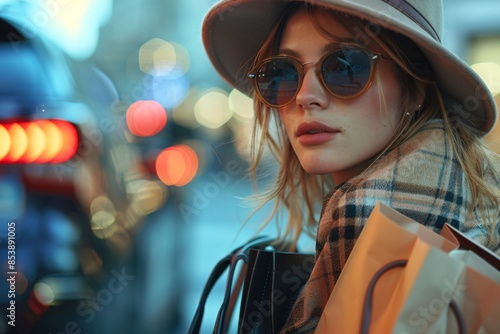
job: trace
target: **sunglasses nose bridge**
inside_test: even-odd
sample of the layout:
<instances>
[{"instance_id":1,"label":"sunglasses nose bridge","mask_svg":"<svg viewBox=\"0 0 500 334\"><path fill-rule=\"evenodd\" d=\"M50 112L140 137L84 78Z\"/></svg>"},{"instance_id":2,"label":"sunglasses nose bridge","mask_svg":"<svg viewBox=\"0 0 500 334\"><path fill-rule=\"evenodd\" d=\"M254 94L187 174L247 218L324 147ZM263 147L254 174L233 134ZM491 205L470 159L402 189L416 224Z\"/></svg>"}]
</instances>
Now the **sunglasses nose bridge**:
<instances>
[{"instance_id":1,"label":"sunglasses nose bridge","mask_svg":"<svg viewBox=\"0 0 500 334\"><path fill-rule=\"evenodd\" d=\"M322 67L325 61L328 57L327 56L323 56L322 58L317 61L313 61L301 63L302 74L301 83L297 89L299 91L304 82L304 79L307 73L307 71L313 71L312 75L314 75L316 80L320 83L323 88L324 89L328 92L335 95L327 85L324 78L323 77L322 71ZM307 70L306 68L307 66L311 67Z\"/></svg>"},{"instance_id":2,"label":"sunglasses nose bridge","mask_svg":"<svg viewBox=\"0 0 500 334\"><path fill-rule=\"evenodd\" d=\"M319 79L320 72L318 68L318 65L319 61L311 61L309 62L299 63L300 65L299 73L300 79L299 85L296 90L300 90L302 85L304 81L305 76L307 75L308 71L312 70L314 75Z\"/></svg>"},{"instance_id":3,"label":"sunglasses nose bridge","mask_svg":"<svg viewBox=\"0 0 500 334\"><path fill-rule=\"evenodd\" d=\"M312 61L310 62L305 62L300 64L302 68L302 69L304 76L307 70L306 67L310 67L316 69L317 69L317 67L318 61L312 62Z\"/></svg>"},{"instance_id":4,"label":"sunglasses nose bridge","mask_svg":"<svg viewBox=\"0 0 500 334\"><path fill-rule=\"evenodd\" d=\"M299 80L295 95L295 99L298 104L309 107L313 104L325 104L329 94L329 89L325 86L324 81L321 76L321 66L322 62L320 59L319 61L300 63L300 69Z\"/></svg>"},{"instance_id":5,"label":"sunglasses nose bridge","mask_svg":"<svg viewBox=\"0 0 500 334\"><path fill-rule=\"evenodd\" d=\"M306 66L309 65L315 65L319 62L305 62L301 64L304 68Z\"/></svg>"}]
</instances>

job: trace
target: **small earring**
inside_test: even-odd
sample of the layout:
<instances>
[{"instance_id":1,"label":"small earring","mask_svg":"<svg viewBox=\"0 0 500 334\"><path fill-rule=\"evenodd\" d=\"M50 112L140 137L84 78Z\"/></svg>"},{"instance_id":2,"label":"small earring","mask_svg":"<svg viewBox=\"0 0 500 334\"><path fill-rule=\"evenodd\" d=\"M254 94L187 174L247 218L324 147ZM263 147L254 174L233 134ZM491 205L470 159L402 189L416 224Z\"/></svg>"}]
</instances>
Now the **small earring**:
<instances>
[{"instance_id":1,"label":"small earring","mask_svg":"<svg viewBox=\"0 0 500 334\"><path fill-rule=\"evenodd\" d=\"M419 104L416 111L419 112L421 110L422 106L423 105Z\"/></svg>"},{"instance_id":2,"label":"small earring","mask_svg":"<svg viewBox=\"0 0 500 334\"><path fill-rule=\"evenodd\" d=\"M406 112L406 116L409 116L407 117L411 116L410 112Z\"/></svg>"}]
</instances>

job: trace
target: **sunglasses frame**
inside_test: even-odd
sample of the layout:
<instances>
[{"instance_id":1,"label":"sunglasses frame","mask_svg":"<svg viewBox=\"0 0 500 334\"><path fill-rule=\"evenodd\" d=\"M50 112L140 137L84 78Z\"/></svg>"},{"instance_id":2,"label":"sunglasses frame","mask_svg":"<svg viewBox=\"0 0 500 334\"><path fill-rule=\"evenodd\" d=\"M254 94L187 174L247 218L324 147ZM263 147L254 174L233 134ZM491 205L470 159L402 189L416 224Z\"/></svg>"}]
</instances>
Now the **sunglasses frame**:
<instances>
[{"instance_id":1,"label":"sunglasses frame","mask_svg":"<svg viewBox=\"0 0 500 334\"><path fill-rule=\"evenodd\" d=\"M264 59L249 71L248 76L254 88L255 93L261 102L270 107L275 108L282 108L294 102L298 93L301 88L305 74L305 65L315 65L315 74L319 79L324 89L331 95L336 98L345 100L357 98L365 93L371 86L373 81L373 77L378 63L381 59L392 60L379 53L374 52L366 48L358 46L340 46L322 56L318 61L301 63L296 58L289 56L275 56ZM355 94L354 95L346 96L336 94L327 86L321 73L324 61L330 56L340 50L354 50L354 52L362 52L366 54L370 63L370 74L366 83L362 90ZM262 95L259 89L257 80L259 71L266 64L278 60L284 60L290 62L296 69L298 76L297 88L292 98L286 103L277 105L269 103Z\"/></svg>"}]
</instances>

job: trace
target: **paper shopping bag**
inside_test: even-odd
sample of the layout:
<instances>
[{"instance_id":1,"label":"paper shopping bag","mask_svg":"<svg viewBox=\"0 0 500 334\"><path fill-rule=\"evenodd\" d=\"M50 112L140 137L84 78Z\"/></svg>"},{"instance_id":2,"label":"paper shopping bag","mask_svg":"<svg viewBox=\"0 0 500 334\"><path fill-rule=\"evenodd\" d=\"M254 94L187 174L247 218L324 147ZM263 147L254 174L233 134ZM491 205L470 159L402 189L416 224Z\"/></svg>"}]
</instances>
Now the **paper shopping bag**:
<instances>
[{"instance_id":1,"label":"paper shopping bag","mask_svg":"<svg viewBox=\"0 0 500 334\"><path fill-rule=\"evenodd\" d=\"M496 332L500 326L500 273L474 252L458 250L459 244L456 238L440 236L429 229L379 202L372 212L334 288L316 329L316 333L437 333Z\"/></svg>"},{"instance_id":2,"label":"paper shopping bag","mask_svg":"<svg viewBox=\"0 0 500 334\"><path fill-rule=\"evenodd\" d=\"M449 253L445 253L418 239L405 267L400 268L400 278L398 283L395 287L391 301L379 319L371 318L365 312L364 327L364 332L411 333L500 333L500 273L471 251L454 250Z\"/></svg>"}]
</instances>

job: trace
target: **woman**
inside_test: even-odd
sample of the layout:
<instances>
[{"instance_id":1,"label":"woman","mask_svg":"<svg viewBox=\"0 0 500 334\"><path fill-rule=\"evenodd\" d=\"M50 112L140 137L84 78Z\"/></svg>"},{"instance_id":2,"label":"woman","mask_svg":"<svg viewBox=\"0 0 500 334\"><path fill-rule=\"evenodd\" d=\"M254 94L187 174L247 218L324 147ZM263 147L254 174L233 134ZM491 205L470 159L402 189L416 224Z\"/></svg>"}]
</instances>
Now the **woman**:
<instances>
[{"instance_id":1,"label":"woman","mask_svg":"<svg viewBox=\"0 0 500 334\"><path fill-rule=\"evenodd\" d=\"M255 174L265 146L270 148L280 165L276 181L271 190L262 196L263 202L276 199L275 213L283 206L289 215L284 236L296 240L303 231L317 231L316 262L309 280L298 298L283 333L307 333L313 331L336 281L365 222L378 201L439 232L446 222L462 230L472 239L499 253L500 190L499 159L483 144L483 138L494 126L498 114L492 97L481 80L467 65L440 45L441 2L434 0L356 0L285 1L281 0L237 0L221 2L212 9L204 22L203 35L206 50L216 69L232 85L255 98L254 146L251 172ZM270 133L272 121L277 122L278 134ZM317 210L322 202L319 224Z\"/></svg>"}]
</instances>

